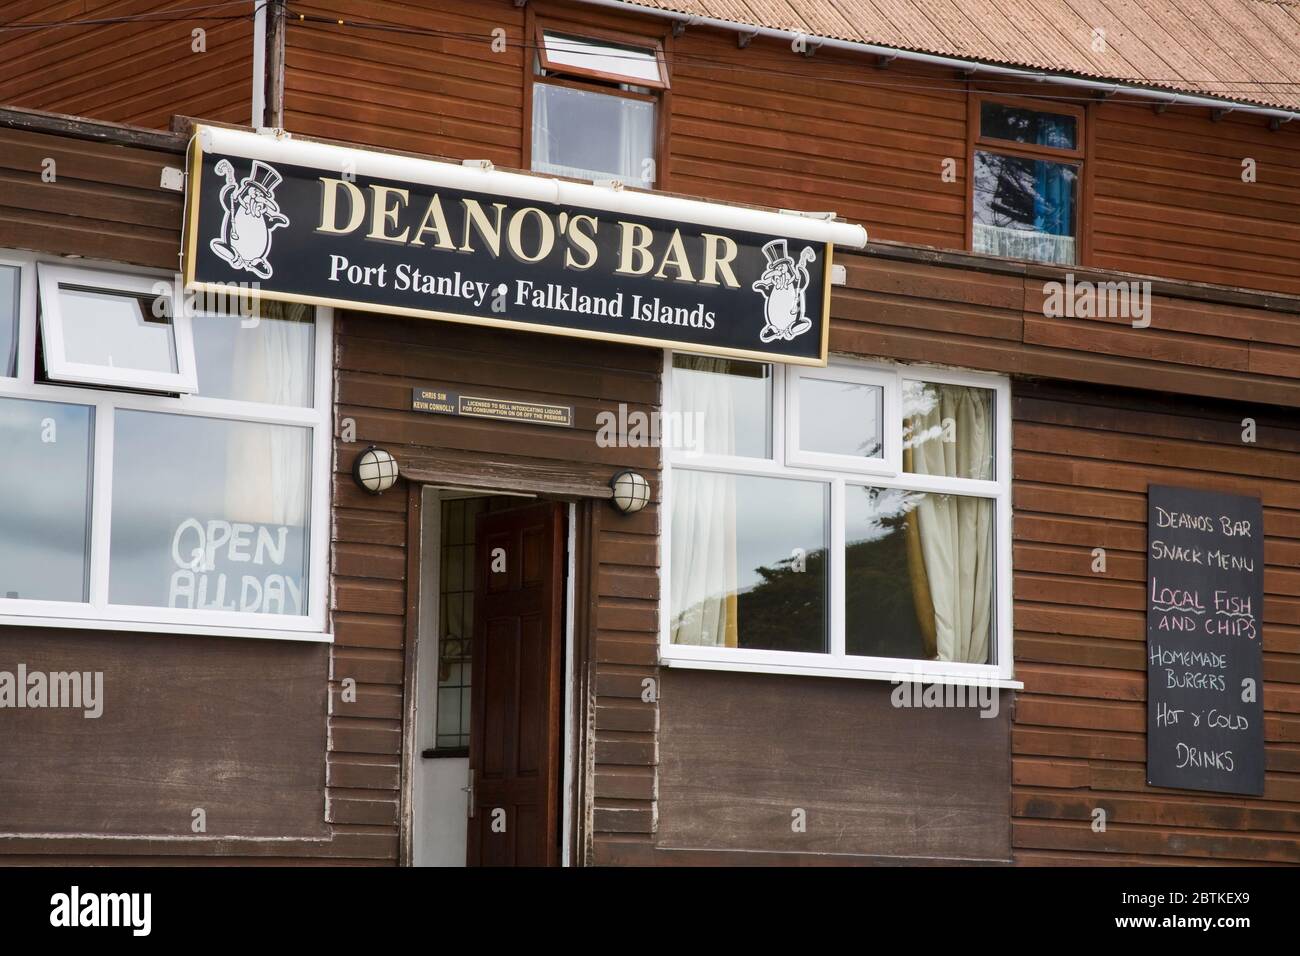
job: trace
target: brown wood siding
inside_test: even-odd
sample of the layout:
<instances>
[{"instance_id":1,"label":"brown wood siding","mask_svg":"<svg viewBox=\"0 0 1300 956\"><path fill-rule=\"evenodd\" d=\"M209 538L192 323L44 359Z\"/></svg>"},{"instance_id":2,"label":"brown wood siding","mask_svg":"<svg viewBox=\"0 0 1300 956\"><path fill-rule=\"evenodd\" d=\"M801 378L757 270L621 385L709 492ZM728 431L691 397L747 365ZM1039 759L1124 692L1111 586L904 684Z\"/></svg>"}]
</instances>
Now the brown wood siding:
<instances>
[{"instance_id":1,"label":"brown wood siding","mask_svg":"<svg viewBox=\"0 0 1300 956\"><path fill-rule=\"evenodd\" d=\"M1298 678L1289 661L1299 652L1295 570L1300 561L1295 425L1271 419L1266 403L1300 407L1296 299L1224 293L1176 283L1157 284L1153 327L1140 333L1118 322L1044 319L1041 284L1065 271L879 244L863 254L845 255L849 286L834 290L832 348L859 354L987 369L1022 376L1069 378L1110 388L1139 385L1196 398L1195 410L1151 396L1126 397L1120 426L1086 418L1103 402L1094 391L1081 400L1018 382L1017 468L1038 460L1049 469L1017 478L1018 587L1067 579L1053 599L1018 596L1024 667L1099 668L1081 696L1068 680L1032 677L1031 696L1058 699L1017 718L1017 771L1034 758L1054 783L1021 783L1060 797L1080 778L1102 791L1141 776L1141 733L1131 729L1134 673L1141 679L1139 613L1107 590L1112 608L1081 594L1072 548L1115 547L1117 566L1130 575L1145 546L1129 512L1150 477L1213 481L1228 491L1263 486L1270 529L1266 665L1271 802L1300 770L1289 686ZM397 858L404 644L409 623L407 494L400 491L376 498L357 492L346 470L365 441L383 442L405 460L476 462L491 471L503 464L544 474L582 469L587 480L603 480L620 465L658 474L654 449L599 449L594 440L596 413L626 402L632 410L654 411L660 402L658 351L434 322L341 313L337 329L337 415L357 422L356 444L337 444L333 550L335 647L329 654L333 705L328 727L329 839L272 844L213 840L203 852L259 860L307 858L389 863ZM656 677L657 507L625 519L598 502L580 520L591 582L578 616L589 655L581 686L593 739L578 782L592 797L587 854L598 862L645 861L654 841L659 753L656 708L641 701L644 679ZM157 188L162 166L181 164L180 149L123 145L36 129L6 113L0 141L0 245L171 268L179 245L180 195ZM479 423L409 412L411 386L436 382L480 386L515 397L573 404L578 426L568 435L540 426ZM1186 822L1116 824L1148 834L1105 855L1067 843L1088 825L1059 800L1018 809L1017 832L1062 837L1056 844L1020 847L1021 860L1125 861L1178 859L1151 851L1153 840L1181 850ZM108 858L102 842L68 837L55 845L40 841L0 842L0 853L73 855L86 862ZM145 838L114 845L114 853L194 856L194 845ZM1232 437L1245 413L1261 421L1260 444L1246 450ZM1019 568L1027 542L1064 565ZM57 183L39 183L39 159L48 154L59 160ZM1086 661L1039 659L1064 643L1060 635L1080 635L1063 650ZM338 693L348 675L359 681L358 703L342 703ZM1203 406L1209 397L1259 403L1245 406ZM1120 811L1148 815L1164 805L1149 801ZM1090 733L1093 710L1115 726ZM1114 521L1088 517L1111 507L1121 509ZM1287 833L1272 816L1260 834ZM231 650L259 643L220 638ZM1135 582L1121 577L1114 583L1128 596ZM1064 422L1037 421L1045 408Z\"/></svg>"},{"instance_id":2,"label":"brown wood siding","mask_svg":"<svg viewBox=\"0 0 1300 956\"><path fill-rule=\"evenodd\" d=\"M476 463L486 474L532 468L545 475L558 466L608 478L625 466L650 476L657 496L658 449L602 447L596 441L598 413L626 404L629 411L654 412L659 404L660 351L419 320L393 319L342 312L338 326L336 395L338 428L355 423L355 443L336 442L334 541L334 632L330 732L330 819L336 824L365 824L389 839L389 855L396 860L400 803L398 764L402 745L402 702L410 597L406 557L409 538L407 494L367 495L356 487L349 472L355 456L371 442L383 445L404 462L419 461L435 471L440 457ZM591 603L582 613L588 670L578 676L592 730L588 768L592 798L589 847L632 834L648 841L654 822L656 709L641 701L642 679L657 674L658 510L654 504L635 516L621 518L604 501L596 501L590 537L579 546L591 554L590 580L578 587ZM412 412L412 388L432 384L485 391L495 396L574 406L573 430ZM341 700L341 680L349 675L358 680L355 703Z\"/></svg>"},{"instance_id":3,"label":"brown wood siding","mask_svg":"<svg viewBox=\"0 0 1300 956\"><path fill-rule=\"evenodd\" d=\"M887 70L867 65L863 58L821 50L811 59L792 54L787 45L759 40L740 50L733 39L713 31L688 29L674 44L672 65L673 92L667 186L674 191L734 202L802 210L831 210L848 220L865 224L873 238L950 248L964 247L966 204L966 92L964 82L896 62ZM951 158L956 181L943 182L943 162Z\"/></svg>"},{"instance_id":4,"label":"brown wood siding","mask_svg":"<svg viewBox=\"0 0 1300 956\"><path fill-rule=\"evenodd\" d=\"M1300 483L1300 420L1256 405L1181 401L1150 394L1017 382L1013 385L1016 676L1026 684L1015 707L1012 804L1014 853L1020 863L1300 863ZM1152 788L1146 785L1145 591L1146 489L1152 481L1262 497L1265 523L1264 688L1266 784L1263 799ZM1257 421L1257 442L1242 443L1242 420L1249 416ZM1106 549L1107 572L1092 574L1093 548ZM1106 811L1106 832L1092 831L1093 809Z\"/></svg>"},{"instance_id":5,"label":"brown wood siding","mask_svg":"<svg viewBox=\"0 0 1300 956\"><path fill-rule=\"evenodd\" d=\"M183 205L183 194L160 188L162 168L182 166L182 157L175 153L84 140L0 125L0 247L112 260L173 270L178 267L179 231ZM43 180L47 159L53 160L54 182Z\"/></svg>"},{"instance_id":6,"label":"brown wood siding","mask_svg":"<svg viewBox=\"0 0 1300 956\"><path fill-rule=\"evenodd\" d=\"M104 717L92 721L63 711L5 711L4 722L23 721L21 732L0 735L0 854L6 862L219 859L250 863L324 860L362 863L392 857L393 836L374 827L325 824L328 650L317 644L265 640L6 627L0 629L0 670L26 663L31 670L103 670L107 702ZM183 196L159 187L163 167L183 165L183 141L178 137L6 111L0 121L0 247L107 260L143 266L176 268ZM351 787L369 771L342 764L330 769L340 787ZM179 840L188 833L190 812L199 806L207 811L207 834ZM43 158L55 160L55 181L41 181Z\"/></svg>"},{"instance_id":7,"label":"brown wood siding","mask_svg":"<svg viewBox=\"0 0 1300 956\"><path fill-rule=\"evenodd\" d=\"M659 161L661 188L726 201L835 212L866 225L875 239L959 250L967 248L971 84L956 73L895 60L885 68L868 58L826 50L802 57L776 41L758 40L739 50L734 34L691 26L666 44L672 76L665 154ZM286 30L286 127L298 133L459 159L484 158L515 169L527 163L529 135L525 75L533 60L530 16L664 37L666 21L552 1L519 7L511 0L420 0L378 8L356 0L315 0L296 5ZM1214 123L1207 110L1175 107L1157 115L1149 105L1116 100L1089 104L1081 242L1082 266L1278 292L1300 293L1300 149L1300 129L1269 130L1266 119L1237 113ZM183 17L0 33L0 58L11 66L0 80L0 102L163 128L174 113L247 124L251 84L251 19L208 21ZM120 0L92 4L22 0L12 5L16 19L32 22L169 13L187 0ZM197 25L207 28L207 53L190 52L190 31ZM1257 182L1242 182L1242 160L1255 159ZM505 50L492 50L492 30L505 30ZM954 181L944 182L945 161L953 160ZM383 23L393 29L367 29L358 23Z\"/></svg>"},{"instance_id":8,"label":"brown wood siding","mask_svg":"<svg viewBox=\"0 0 1300 956\"><path fill-rule=\"evenodd\" d=\"M223 122L248 124L250 115L252 72L253 3L198 10L193 0L12 0L4 5L4 23L62 24L34 29L0 30L0 104L78 115L166 130L173 115L196 116ZM205 52L194 52L192 30L205 30ZM120 19L137 18L126 22L77 25L75 21Z\"/></svg>"},{"instance_id":9,"label":"brown wood siding","mask_svg":"<svg viewBox=\"0 0 1300 956\"><path fill-rule=\"evenodd\" d=\"M1095 188L1092 222L1092 266L1238 287L1300 293L1300 156L1291 123L1272 133L1263 119L1234 113L1215 123L1206 111L1174 110L1155 116L1149 106L1104 104L1096 107ZM1254 159L1256 182L1243 182L1243 160Z\"/></svg>"},{"instance_id":10,"label":"brown wood siding","mask_svg":"<svg viewBox=\"0 0 1300 956\"><path fill-rule=\"evenodd\" d=\"M0 860L15 852L64 855L132 855L165 852L183 855L261 856L283 839L286 853L328 852L329 833L323 822L325 783L325 648L318 644L265 640L9 627L0 628L0 670L13 674L24 663L28 672L102 673L102 715L88 719L80 709L5 709L0 737ZM192 828L196 808L204 810L206 831L196 836ZM174 841L170 849L159 851L159 838Z\"/></svg>"},{"instance_id":11,"label":"brown wood siding","mask_svg":"<svg viewBox=\"0 0 1300 956\"><path fill-rule=\"evenodd\" d=\"M458 158L482 158L512 169L522 165L523 94L525 51L522 47L524 12L512 4L457 0L383 6L382 17L376 17L377 6L345 0L314 0L294 6L294 13L394 24L399 30L371 30L290 19L286 36L285 126L296 132L387 148ZM498 53L491 50L491 32L499 27L507 31L506 49Z\"/></svg>"},{"instance_id":12,"label":"brown wood siding","mask_svg":"<svg viewBox=\"0 0 1300 956\"><path fill-rule=\"evenodd\" d=\"M1106 280L1117 276L997 261L966 255L937 256L902 247L872 245L865 254L837 254L837 261L847 266L847 286L833 290L830 350L857 354L1115 386L1138 386L1180 394L1300 406L1300 300L1277 298L1266 304L1256 297L1222 295L1176 283L1155 283L1151 289L1150 328L1136 329L1125 318L1052 318L1043 314L1048 282L1064 283L1068 270L1080 281Z\"/></svg>"},{"instance_id":13,"label":"brown wood siding","mask_svg":"<svg viewBox=\"0 0 1300 956\"><path fill-rule=\"evenodd\" d=\"M968 248L970 84L955 73L896 61L883 68L867 58L825 50L804 58L777 41L757 40L740 50L733 34L691 26L666 43L672 78L665 156L660 157L660 188L718 200L806 210L830 210L866 226L874 239L958 250ZM1300 294L1300 199L1300 129L1269 130L1265 118L1234 114L1214 123L1206 110L1174 108L1158 115L1147 105L1111 101L1089 104L1081 247L1085 267ZM417 0L381 14L397 31L290 20L287 33L287 127L297 132L461 159L484 158L512 168L528 159L524 75L534 56L525 13L511 1ZM554 2L529 3L535 17L660 36L669 31L664 20ZM335 19L368 21L375 10L352 0L315 0L294 10ZM1242 183L1242 159L1256 159L1258 182ZM491 30L506 30L506 50L491 51ZM952 160L953 182L944 182L945 161Z\"/></svg>"},{"instance_id":14,"label":"brown wood siding","mask_svg":"<svg viewBox=\"0 0 1300 956\"><path fill-rule=\"evenodd\" d=\"M1008 821L1010 779L1008 693L1003 691L995 717L983 717L977 708L899 708L890 701L894 686L881 681L693 671L665 668L662 681L659 850L761 851L775 854L770 862L789 861L785 854L864 856L1003 862L1010 860ZM692 863L693 854L661 856L657 862ZM805 830L795 829L795 811L802 810ZM727 862L744 864L748 857L736 855Z\"/></svg>"}]
</instances>

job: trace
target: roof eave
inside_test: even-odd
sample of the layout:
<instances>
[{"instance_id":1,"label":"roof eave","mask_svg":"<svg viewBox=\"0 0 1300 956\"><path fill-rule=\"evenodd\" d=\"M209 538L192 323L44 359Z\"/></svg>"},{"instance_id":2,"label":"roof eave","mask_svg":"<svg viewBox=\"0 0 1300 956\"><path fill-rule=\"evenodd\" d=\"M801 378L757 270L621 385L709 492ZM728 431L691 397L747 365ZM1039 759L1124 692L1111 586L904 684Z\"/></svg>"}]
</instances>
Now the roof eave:
<instances>
[{"instance_id":1,"label":"roof eave","mask_svg":"<svg viewBox=\"0 0 1300 956\"><path fill-rule=\"evenodd\" d=\"M1067 73L1050 72L830 37L810 35L798 32L647 6L628 0L577 0L588 5L665 18L687 26L701 26L734 32L750 38L761 37L789 42L797 40L810 41L821 47L927 64L963 72L1015 78L1030 82L1045 82L1094 92L1107 96L1120 94L1165 104L1204 107L1224 113L1237 111L1265 116L1285 122L1300 118L1300 109L1292 110L1171 89L1165 89L1103 79L1094 79Z\"/></svg>"}]
</instances>

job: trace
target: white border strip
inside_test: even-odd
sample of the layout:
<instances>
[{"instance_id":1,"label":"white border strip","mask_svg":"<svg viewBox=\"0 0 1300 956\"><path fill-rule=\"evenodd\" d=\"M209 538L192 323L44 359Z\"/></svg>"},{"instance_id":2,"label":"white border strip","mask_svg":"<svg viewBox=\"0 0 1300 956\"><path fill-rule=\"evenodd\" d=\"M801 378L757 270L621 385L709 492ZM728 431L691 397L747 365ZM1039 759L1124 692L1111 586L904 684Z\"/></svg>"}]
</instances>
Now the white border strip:
<instances>
[{"instance_id":1,"label":"white border strip","mask_svg":"<svg viewBox=\"0 0 1300 956\"><path fill-rule=\"evenodd\" d=\"M102 617L68 618L14 614L0 614L0 626L57 628L82 631L87 630L112 631L122 633L147 633L168 636L183 635L249 638L324 643L333 643L334 639L331 633L318 631L243 627L160 621L139 621L117 620Z\"/></svg>"},{"instance_id":2,"label":"white border strip","mask_svg":"<svg viewBox=\"0 0 1300 956\"><path fill-rule=\"evenodd\" d=\"M565 606L564 651L563 727L562 800L562 830L561 865L566 867L574 865L571 852L574 829L573 813L576 801L575 784L576 774L577 730L574 709L578 673L576 668L575 641L576 532L577 506L571 501L567 507Z\"/></svg>"}]
</instances>

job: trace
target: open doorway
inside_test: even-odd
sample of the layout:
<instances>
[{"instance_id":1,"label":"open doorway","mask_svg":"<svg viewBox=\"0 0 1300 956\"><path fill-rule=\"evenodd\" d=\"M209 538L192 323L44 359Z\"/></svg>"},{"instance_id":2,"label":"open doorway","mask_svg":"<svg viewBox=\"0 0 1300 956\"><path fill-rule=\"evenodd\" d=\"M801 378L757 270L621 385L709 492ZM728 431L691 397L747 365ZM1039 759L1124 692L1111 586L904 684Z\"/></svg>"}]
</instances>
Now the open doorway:
<instances>
[{"instance_id":1,"label":"open doorway","mask_svg":"<svg viewBox=\"0 0 1300 956\"><path fill-rule=\"evenodd\" d=\"M568 505L535 497L426 488L422 494L420 603L416 666L411 830L414 865L556 865L563 862L568 805L567 788L572 688L569 673Z\"/></svg>"}]
</instances>

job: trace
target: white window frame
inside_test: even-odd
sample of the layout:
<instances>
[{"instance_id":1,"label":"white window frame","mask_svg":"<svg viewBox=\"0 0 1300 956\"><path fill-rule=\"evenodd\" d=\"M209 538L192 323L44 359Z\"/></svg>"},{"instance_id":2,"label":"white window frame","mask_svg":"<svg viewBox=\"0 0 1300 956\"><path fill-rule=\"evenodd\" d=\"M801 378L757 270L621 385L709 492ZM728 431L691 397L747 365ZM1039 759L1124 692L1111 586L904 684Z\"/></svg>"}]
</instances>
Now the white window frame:
<instances>
[{"instance_id":1,"label":"white window frame","mask_svg":"<svg viewBox=\"0 0 1300 956\"><path fill-rule=\"evenodd\" d=\"M20 266L19 358L16 378L0 377L0 397L55 402L94 408L89 549L90 571L89 601L77 602L0 598L0 624L182 634L199 634L327 642L333 641L327 630L328 588L328 549L331 533L329 502L332 491L332 309L316 306L313 362L314 390L312 407L284 406L183 394L178 396L126 392L35 381L35 345L37 333L37 268L47 263L58 266L58 259L0 250L0 264ZM112 497L114 413L118 410L159 412L189 416L304 427L312 431L307 587L309 604L305 615L290 615L110 604L108 597ZM173 275L137 270L130 275L144 279L150 291L158 280L172 284ZM123 266L113 263L79 263L104 270L108 282L121 277Z\"/></svg>"},{"instance_id":2,"label":"white window frame","mask_svg":"<svg viewBox=\"0 0 1300 956\"><path fill-rule=\"evenodd\" d=\"M36 268L41 301L40 320L48 379L53 381L128 388L169 393L195 394L198 390L191 320L185 309L177 309L171 319L172 343L177 362L177 372L163 372L98 364L72 362L67 359L60 287L65 284L102 291L152 299L157 296L157 279L145 275L106 271L40 262Z\"/></svg>"},{"instance_id":3,"label":"white window frame","mask_svg":"<svg viewBox=\"0 0 1300 956\"><path fill-rule=\"evenodd\" d=\"M662 42L654 38L620 37L616 39L606 35L595 35L582 30L570 30L544 22L538 25L537 35L539 39L538 61L547 74L575 76L606 82L619 82L642 88L665 89L669 88L669 77ZM624 70L608 60L617 60L623 50L645 54L644 59L635 61L639 64L654 64L654 77Z\"/></svg>"},{"instance_id":4,"label":"white window frame","mask_svg":"<svg viewBox=\"0 0 1300 956\"><path fill-rule=\"evenodd\" d=\"M0 267L11 266L18 269L17 292L17 312L14 330L16 350L16 361L14 373L16 378L21 378L23 370L22 332L22 316L28 311L29 305L28 298L34 294L34 282L30 289L26 283L28 279L27 271L24 267L26 261L0 248ZM0 382L16 380L0 370Z\"/></svg>"},{"instance_id":5,"label":"white window frame","mask_svg":"<svg viewBox=\"0 0 1300 956\"><path fill-rule=\"evenodd\" d=\"M846 470L855 472L888 475L901 471L901 443L891 433L888 423L898 416L900 392L898 374L895 370L884 371L846 363L831 363L824 367L790 367L786 374L786 464L793 466L827 470ZM848 383L881 388L882 455L870 458L802 449L800 431L801 415L800 410L801 382L808 379Z\"/></svg>"},{"instance_id":6,"label":"white window frame","mask_svg":"<svg viewBox=\"0 0 1300 956\"><path fill-rule=\"evenodd\" d=\"M925 365L888 365L832 355L830 377L851 372L874 377L871 383L887 382L895 397L886 400L885 439L887 459L897 450L898 467L886 472L873 460L849 468L849 456L834 456L836 468L790 463L790 420L798 405L788 394L788 384L808 374L804 369L772 364L772 459L759 459L664 449L661 496L661 566L660 663L672 667L871 679L925 681L1021 688L1014 678L1012 607L1011 437L1010 382L1004 377ZM830 486L829 535L830 551L827 612L829 653L817 653L678 645L671 643L672 474L679 470L816 481ZM987 498L994 500L995 539L994 610L995 615L994 664L977 664L851 655L845 654L845 488L850 485L902 489ZM908 474L901 470L902 428L901 389L905 380L972 386L995 392L995 481ZM663 404L666 413L672 411L672 350L664 351Z\"/></svg>"}]
</instances>

